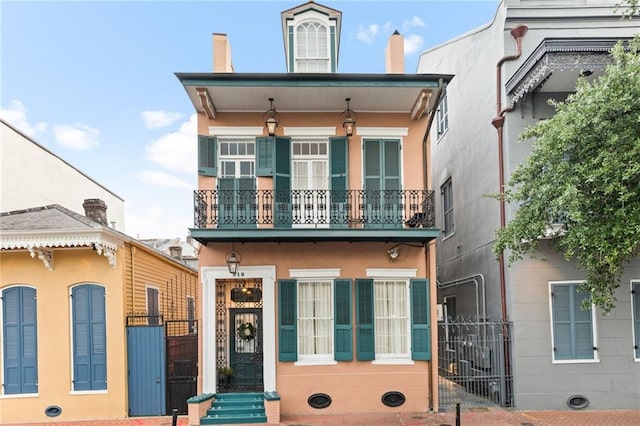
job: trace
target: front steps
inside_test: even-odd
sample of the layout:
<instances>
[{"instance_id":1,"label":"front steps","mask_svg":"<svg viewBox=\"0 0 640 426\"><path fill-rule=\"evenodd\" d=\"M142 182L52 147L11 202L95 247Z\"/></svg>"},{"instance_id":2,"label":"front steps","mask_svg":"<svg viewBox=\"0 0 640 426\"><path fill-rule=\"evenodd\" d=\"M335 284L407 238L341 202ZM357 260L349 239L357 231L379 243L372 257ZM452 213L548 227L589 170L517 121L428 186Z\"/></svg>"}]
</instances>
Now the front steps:
<instances>
[{"instance_id":1,"label":"front steps","mask_svg":"<svg viewBox=\"0 0 640 426\"><path fill-rule=\"evenodd\" d=\"M267 418L265 411L263 393L225 393L216 395L211 407L207 410L206 415L200 419L200 425L219 424L235 424L258 423L267 423Z\"/></svg>"}]
</instances>

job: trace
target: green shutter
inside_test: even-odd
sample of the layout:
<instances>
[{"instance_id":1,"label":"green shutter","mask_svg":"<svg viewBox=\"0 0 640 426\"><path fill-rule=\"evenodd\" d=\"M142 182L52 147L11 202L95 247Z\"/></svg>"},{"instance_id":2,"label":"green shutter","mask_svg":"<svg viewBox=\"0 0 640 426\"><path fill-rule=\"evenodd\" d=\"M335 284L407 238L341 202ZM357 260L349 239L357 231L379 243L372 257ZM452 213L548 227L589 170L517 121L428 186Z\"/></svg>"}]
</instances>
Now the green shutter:
<instances>
[{"instance_id":1,"label":"green shutter","mask_svg":"<svg viewBox=\"0 0 640 426\"><path fill-rule=\"evenodd\" d=\"M373 284L373 279L356 279L356 340L357 360L375 360L375 355L374 317Z\"/></svg>"},{"instance_id":2,"label":"green shutter","mask_svg":"<svg viewBox=\"0 0 640 426\"><path fill-rule=\"evenodd\" d=\"M289 54L289 59L288 57L289 65L289 72L297 72L297 71L295 67L295 54L294 33L294 29L292 25L288 25L288 32Z\"/></svg>"},{"instance_id":3,"label":"green shutter","mask_svg":"<svg viewBox=\"0 0 640 426\"><path fill-rule=\"evenodd\" d=\"M217 143L217 139L214 137L199 135L198 138L198 175L211 176L215 177L217 173L216 155Z\"/></svg>"},{"instance_id":4,"label":"green shutter","mask_svg":"<svg viewBox=\"0 0 640 426\"><path fill-rule=\"evenodd\" d=\"M331 59L330 57L331 65L331 70L332 74L337 72L337 68L336 45L336 29L334 26L330 26L330 41Z\"/></svg>"},{"instance_id":5,"label":"green shutter","mask_svg":"<svg viewBox=\"0 0 640 426\"><path fill-rule=\"evenodd\" d=\"M297 361L297 311L296 280L278 280L278 314L279 334L278 338L279 354L279 360L284 362L291 361Z\"/></svg>"},{"instance_id":6,"label":"green shutter","mask_svg":"<svg viewBox=\"0 0 640 426\"><path fill-rule=\"evenodd\" d=\"M431 360L431 345L430 326L429 283L428 279L412 279L410 283L411 307L411 348L413 360Z\"/></svg>"},{"instance_id":7,"label":"green shutter","mask_svg":"<svg viewBox=\"0 0 640 426\"><path fill-rule=\"evenodd\" d=\"M401 190L400 161L400 140L383 140L383 151L382 162L384 167L383 170L383 188L385 191L396 190Z\"/></svg>"},{"instance_id":8,"label":"green shutter","mask_svg":"<svg viewBox=\"0 0 640 426\"><path fill-rule=\"evenodd\" d=\"M635 358L640 358L640 282L634 282L632 288L633 311L634 327L634 340Z\"/></svg>"},{"instance_id":9,"label":"green shutter","mask_svg":"<svg viewBox=\"0 0 640 426\"><path fill-rule=\"evenodd\" d=\"M38 392L37 377L37 323L36 290L28 287L13 287L2 291L3 319L3 366L4 394L25 394Z\"/></svg>"},{"instance_id":10,"label":"green shutter","mask_svg":"<svg viewBox=\"0 0 640 426\"><path fill-rule=\"evenodd\" d=\"M335 281L334 286L334 309L335 313L334 328L334 336L335 360L340 361L350 361L353 359L352 340L352 297L351 280L340 279Z\"/></svg>"},{"instance_id":11,"label":"green shutter","mask_svg":"<svg viewBox=\"0 0 640 426\"><path fill-rule=\"evenodd\" d=\"M279 228L286 228L290 227L292 222L291 199L291 179L290 175L291 165L291 142L290 138L284 137L275 137L275 173L274 180L275 198L274 227Z\"/></svg>"},{"instance_id":12,"label":"green shutter","mask_svg":"<svg viewBox=\"0 0 640 426\"><path fill-rule=\"evenodd\" d=\"M348 145L346 137L334 137L330 139L330 178L331 190L338 191L343 191L347 190L348 174Z\"/></svg>"},{"instance_id":13,"label":"green shutter","mask_svg":"<svg viewBox=\"0 0 640 426\"><path fill-rule=\"evenodd\" d=\"M275 172L274 168L275 156L275 137L256 137L256 176L273 176Z\"/></svg>"}]
</instances>

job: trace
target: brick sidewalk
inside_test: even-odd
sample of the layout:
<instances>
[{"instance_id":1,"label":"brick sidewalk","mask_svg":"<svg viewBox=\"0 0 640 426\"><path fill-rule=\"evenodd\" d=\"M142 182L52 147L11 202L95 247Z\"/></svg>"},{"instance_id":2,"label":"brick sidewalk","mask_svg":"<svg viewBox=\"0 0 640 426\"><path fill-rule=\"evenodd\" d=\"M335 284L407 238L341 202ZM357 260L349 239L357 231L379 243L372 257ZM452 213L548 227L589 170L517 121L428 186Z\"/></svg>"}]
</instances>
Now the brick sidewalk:
<instances>
[{"instance_id":1,"label":"brick sidewalk","mask_svg":"<svg viewBox=\"0 0 640 426\"><path fill-rule=\"evenodd\" d=\"M474 409L462 410L460 425L465 426L477 425L484 426L622 426L640 426L640 410L574 411L520 411L498 408L480 408ZM312 415L282 416L280 426L319 426L328 425L363 426L455 426L456 422L455 413L403 413L399 414L364 414L342 415ZM48 422L47 425L70 426L172 426L172 416L158 417L131 418L119 420L114 420L71 422ZM177 420L177 426L187 426L187 416L180 416ZM19 424L21 426L41 426L46 423Z\"/></svg>"}]
</instances>

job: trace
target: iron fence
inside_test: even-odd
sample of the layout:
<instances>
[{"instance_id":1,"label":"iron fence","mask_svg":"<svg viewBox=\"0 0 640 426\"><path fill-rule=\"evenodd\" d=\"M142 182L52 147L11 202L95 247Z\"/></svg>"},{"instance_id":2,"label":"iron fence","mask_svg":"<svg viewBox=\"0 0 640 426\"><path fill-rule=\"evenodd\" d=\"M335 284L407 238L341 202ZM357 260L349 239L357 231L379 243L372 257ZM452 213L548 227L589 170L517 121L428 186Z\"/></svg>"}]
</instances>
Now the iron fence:
<instances>
[{"instance_id":1,"label":"iron fence","mask_svg":"<svg viewBox=\"0 0 640 426\"><path fill-rule=\"evenodd\" d=\"M439 391L439 405L444 408L454 407L458 403L464 407L472 407L494 405L506 407L512 406L512 380L510 364L510 336L511 324L507 322L462 322L441 322L438 329Z\"/></svg>"},{"instance_id":2,"label":"iron fence","mask_svg":"<svg viewBox=\"0 0 640 426\"><path fill-rule=\"evenodd\" d=\"M194 228L221 227L239 227L263 224L272 224L276 226L290 226L295 225L345 227L364 226L422 227L431 228L435 226L434 202L434 192L430 190L297 190L288 191L267 190L199 190L194 192Z\"/></svg>"}]
</instances>

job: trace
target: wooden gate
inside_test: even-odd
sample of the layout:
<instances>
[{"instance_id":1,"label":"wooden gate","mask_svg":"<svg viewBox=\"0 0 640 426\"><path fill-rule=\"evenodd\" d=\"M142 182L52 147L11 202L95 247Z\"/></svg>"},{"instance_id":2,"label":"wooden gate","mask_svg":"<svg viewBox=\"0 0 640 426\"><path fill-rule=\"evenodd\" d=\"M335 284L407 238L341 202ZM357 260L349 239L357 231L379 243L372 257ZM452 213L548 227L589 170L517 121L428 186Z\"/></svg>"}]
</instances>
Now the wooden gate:
<instances>
[{"instance_id":1,"label":"wooden gate","mask_svg":"<svg viewBox=\"0 0 640 426\"><path fill-rule=\"evenodd\" d=\"M165 375L165 352L163 326L126 326L127 342L128 384L129 416L156 416L166 414Z\"/></svg>"}]
</instances>

